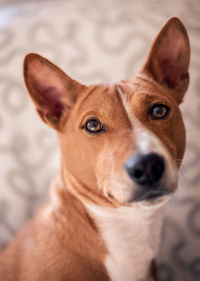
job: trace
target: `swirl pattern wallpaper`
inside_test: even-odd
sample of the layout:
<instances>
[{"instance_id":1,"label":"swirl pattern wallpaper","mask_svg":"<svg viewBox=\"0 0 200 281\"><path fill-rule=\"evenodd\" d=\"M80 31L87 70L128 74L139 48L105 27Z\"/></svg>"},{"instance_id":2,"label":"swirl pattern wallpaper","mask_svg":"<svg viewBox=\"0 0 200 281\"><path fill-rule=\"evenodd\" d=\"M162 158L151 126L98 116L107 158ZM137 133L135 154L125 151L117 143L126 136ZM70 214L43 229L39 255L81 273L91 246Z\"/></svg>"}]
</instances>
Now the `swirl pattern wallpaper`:
<instances>
[{"instance_id":1,"label":"swirl pattern wallpaper","mask_svg":"<svg viewBox=\"0 0 200 281\"><path fill-rule=\"evenodd\" d=\"M190 85L181 108L187 131L187 146L183 164L180 170L179 190L165 208L166 213L159 257L159 281L200 281L200 131L200 3L196 0L169 1L151 0L136 1L132 0L82 0L28 1L7 0L0 2L0 248L4 247L15 234L48 198L48 187L59 166L59 151L55 132L41 122L27 93L24 86L22 69L24 55L30 52L35 52L49 59L59 66L69 75L79 81L87 84L99 82L113 82L123 78L130 77L139 71L147 56L150 46L163 24L171 17L175 16L179 17L187 28L191 44Z\"/></svg>"}]
</instances>

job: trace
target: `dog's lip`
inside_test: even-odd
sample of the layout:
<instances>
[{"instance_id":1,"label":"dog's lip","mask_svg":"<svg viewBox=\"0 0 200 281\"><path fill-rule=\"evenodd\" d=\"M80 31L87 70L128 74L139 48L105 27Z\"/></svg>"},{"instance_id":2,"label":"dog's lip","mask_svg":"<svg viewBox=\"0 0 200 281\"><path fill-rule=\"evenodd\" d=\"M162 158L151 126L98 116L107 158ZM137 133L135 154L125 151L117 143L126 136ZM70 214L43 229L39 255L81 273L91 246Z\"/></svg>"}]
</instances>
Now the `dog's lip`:
<instances>
[{"instance_id":1,"label":"dog's lip","mask_svg":"<svg viewBox=\"0 0 200 281\"><path fill-rule=\"evenodd\" d=\"M146 191L137 195L132 201L135 202L146 201L150 201L150 202L155 200L161 197L168 195L172 193L172 191L168 190L148 190L150 191Z\"/></svg>"},{"instance_id":2,"label":"dog's lip","mask_svg":"<svg viewBox=\"0 0 200 281\"><path fill-rule=\"evenodd\" d=\"M140 201L136 203L140 208L148 210L149 209L157 209L161 207L166 204L169 200L170 199L170 195L164 195L166 196L157 197L156 199L149 201L151 200L146 200Z\"/></svg>"}]
</instances>

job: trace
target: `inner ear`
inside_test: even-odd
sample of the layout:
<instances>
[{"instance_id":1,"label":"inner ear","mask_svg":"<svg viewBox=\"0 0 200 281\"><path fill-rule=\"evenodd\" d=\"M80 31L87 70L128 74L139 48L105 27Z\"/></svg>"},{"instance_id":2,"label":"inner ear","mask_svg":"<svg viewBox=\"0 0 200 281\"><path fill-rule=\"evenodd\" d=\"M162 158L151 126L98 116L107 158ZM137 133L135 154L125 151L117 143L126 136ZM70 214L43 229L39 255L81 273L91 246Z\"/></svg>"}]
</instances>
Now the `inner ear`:
<instances>
[{"instance_id":1,"label":"inner ear","mask_svg":"<svg viewBox=\"0 0 200 281\"><path fill-rule=\"evenodd\" d=\"M25 57L24 64L24 75L25 83L27 87L28 91L36 106L36 109L40 116L43 121L52 127L56 129L60 129L62 123L63 117L67 115L70 109L75 102L79 92L83 90L84 86L72 79L68 76L60 69L55 65L46 59L36 54L29 54Z\"/></svg>"},{"instance_id":2,"label":"inner ear","mask_svg":"<svg viewBox=\"0 0 200 281\"><path fill-rule=\"evenodd\" d=\"M175 18L171 18L165 25L161 30L154 42L151 49L147 60L142 71L152 76L156 81L170 89L174 90L177 94L176 98L177 98L180 103L184 94L187 89L189 82L189 76L188 71L190 55L190 49L188 36L185 28L179 19Z\"/></svg>"}]
</instances>

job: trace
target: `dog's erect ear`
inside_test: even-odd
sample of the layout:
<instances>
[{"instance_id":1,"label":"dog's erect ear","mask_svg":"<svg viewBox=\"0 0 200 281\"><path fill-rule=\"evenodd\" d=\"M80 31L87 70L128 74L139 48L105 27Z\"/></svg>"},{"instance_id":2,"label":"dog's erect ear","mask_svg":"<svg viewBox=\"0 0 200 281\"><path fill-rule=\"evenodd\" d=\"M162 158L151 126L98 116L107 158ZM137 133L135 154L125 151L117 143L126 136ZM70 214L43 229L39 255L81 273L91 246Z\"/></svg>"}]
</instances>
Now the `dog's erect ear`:
<instances>
[{"instance_id":1,"label":"dog's erect ear","mask_svg":"<svg viewBox=\"0 0 200 281\"><path fill-rule=\"evenodd\" d=\"M86 87L82 85L68 77L65 73L52 63L46 59L36 54L29 54L25 57L24 64L24 77L26 86L30 95L34 102L36 106L37 111L43 121L55 129L59 130L61 127L69 110L73 105L76 100L78 93Z\"/></svg>"},{"instance_id":2,"label":"dog's erect ear","mask_svg":"<svg viewBox=\"0 0 200 281\"><path fill-rule=\"evenodd\" d=\"M161 30L154 42L151 49L147 60L142 70L142 72L149 74L154 79L161 84L173 90L176 98L178 102L181 102L185 92L187 89L189 81L189 76L188 71L190 56L190 48L188 36L185 28L181 22L178 18L171 18L164 26Z\"/></svg>"}]
</instances>

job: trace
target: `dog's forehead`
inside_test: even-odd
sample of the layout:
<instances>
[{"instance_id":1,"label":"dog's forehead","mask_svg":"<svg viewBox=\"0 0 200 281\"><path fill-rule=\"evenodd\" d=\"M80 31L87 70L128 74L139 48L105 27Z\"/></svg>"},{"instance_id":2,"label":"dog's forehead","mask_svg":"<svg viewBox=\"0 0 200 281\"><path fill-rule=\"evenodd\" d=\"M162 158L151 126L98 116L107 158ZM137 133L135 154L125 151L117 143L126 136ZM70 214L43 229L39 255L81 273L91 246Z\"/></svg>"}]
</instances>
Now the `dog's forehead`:
<instances>
[{"instance_id":1,"label":"dog's forehead","mask_svg":"<svg viewBox=\"0 0 200 281\"><path fill-rule=\"evenodd\" d=\"M88 87L88 89L85 93L81 101L83 107L87 107L91 105L98 105L104 101L105 103L109 103L118 99L118 94L116 90L116 85L114 84L96 84L98 85L93 85Z\"/></svg>"},{"instance_id":2,"label":"dog's forehead","mask_svg":"<svg viewBox=\"0 0 200 281\"><path fill-rule=\"evenodd\" d=\"M142 75L138 75L130 79L124 80L123 79L119 85L122 91L124 96L130 100L137 98L140 96L149 99L147 98L154 97L166 97L167 99L168 95L167 92L164 87L161 86L152 79L148 77Z\"/></svg>"},{"instance_id":3,"label":"dog's forehead","mask_svg":"<svg viewBox=\"0 0 200 281\"><path fill-rule=\"evenodd\" d=\"M108 126L111 130L115 128L126 128L130 126L130 123L127 117L126 111L122 100L119 92L117 89L117 84L101 84L99 85L95 85L88 87L84 93L80 93L79 97L77 101L71 114L72 119L77 121L77 122L81 123L85 122L86 119L91 118L98 118L102 122Z\"/></svg>"},{"instance_id":4,"label":"dog's forehead","mask_svg":"<svg viewBox=\"0 0 200 281\"><path fill-rule=\"evenodd\" d=\"M174 93L169 89L166 87L164 87L159 84L154 80L144 75L139 74L133 78L125 80L122 80L118 85L118 90L121 94L121 98L124 100L126 105L129 104L131 107L133 112L132 112L134 115L134 110L136 107L141 108L149 105L154 102L167 104L169 106L173 106L177 107L178 106L177 102L174 97Z\"/></svg>"},{"instance_id":5,"label":"dog's forehead","mask_svg":"<svg viewBox=\"0 0 200 281\"><path fill-rule=\"evenodd\" d=\"M123 115L128 115L129 119L134 116L136 111L136 106L140 111L140 108L147 106L153 101L159 101L163 102L167 101L170 103L174 103L174 101L166 91L156 83L152 80L139 75L131 79L123 80L118 83L112 84L101 84L89 86L85 92L81 94L76 108L80 114L87 112L96 112L108 117L112 116L116 118Z\"/></svg>"},{"instance_id":6,"label":"dog's forehead","mask_svg":"<svg viewBox=\"0 0 200 281\"><path fill-rule=\"evenodd\" d=\"M117 111L118 114L123 111L123 106L116 84L98 84L100 85L96 85L88 87L87 91L82 95L80 95L80 98L78 102L78 108L77 108L80 113L82 112L89 111L94 111L100 112L107 115L108 114L113 114Z\"/></svg>"}]
</instances>

